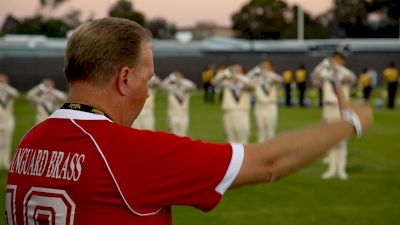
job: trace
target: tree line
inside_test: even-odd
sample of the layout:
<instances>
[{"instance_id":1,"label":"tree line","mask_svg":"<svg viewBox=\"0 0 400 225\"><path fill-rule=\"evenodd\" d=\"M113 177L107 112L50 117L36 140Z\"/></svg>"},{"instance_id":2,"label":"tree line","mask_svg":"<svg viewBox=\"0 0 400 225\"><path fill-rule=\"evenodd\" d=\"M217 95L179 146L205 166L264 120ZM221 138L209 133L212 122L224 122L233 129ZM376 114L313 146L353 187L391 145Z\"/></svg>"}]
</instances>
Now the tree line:
<instances>
[{"instance_id":1,"label":"tree line","mask_svg":"<svg viewBox=\"0 0 400 225\"><path fill-rule=\"evenodd\" d=\"M400 0L335 0L332 8L314 17L308 12L304 10L304 38L308 39L341 38L399 38ZM254 39L292 39L297 37L297 16L298 10L296 5L292 6L288 4L283 0L251 0L232 14L232 28L237 38ZM65 37L67 31L73 29L83 22L94 20L93 16L81 21L81 12L75 9L60 17L53 17L51 12L69 0L40 0L40 8L34 16L20 19L8 14L1 31L2 34L41 34L51 37ZM108 15L133 20L146 27L152 32L155 38L166 39L173 38L177 30L176 25L163 18L159 18L148 20L143 13L135 9L131 1L125 0L118 0L109 10Z\"/></svg>"},{"instance_id":2,"label":"tree line","mask_svg":"<svg viewBox=\"0 0 400 225\"><path fill-rule=\"evenodd\" d=\"M50 37L65 37L68 31L73 29L80 25L81 23L90 21L94 19L94 15L90 15L88 19L81 20L81 11L77 9L72 10L64 15L55 18L52 13L55 9L59 7L68 0L39 0L40 4L39 9L34 16L18 19L12 15L8 15L2 27L0 35L9 34L41 34ZM125 0L119 0L114 4L112 5L108 12L108 16L130 19L144 26L150 30L155 38L161 38L166 39L173 38L176 31L176 26L163 18L156 18L151 20L147 20L144 14L134 8L134 6L131 1Z\"/></svg>"},{"instance_id":3,"label":"tree line","mask_svg":"<svg viewBox=\"0 0 400 225\"><path fill-rule=\"evenodd\" d=\"M400 1L396 0L335 0L332 8L325 12L317 16L313 17L308 12L304 11L304 36L306 39L329 38L399 38ZM292 39L297 37L297 6L291 6L282 0L251 0L232 16L233 28L237 37L249 39Z\"/></svg>"}]
</instances>

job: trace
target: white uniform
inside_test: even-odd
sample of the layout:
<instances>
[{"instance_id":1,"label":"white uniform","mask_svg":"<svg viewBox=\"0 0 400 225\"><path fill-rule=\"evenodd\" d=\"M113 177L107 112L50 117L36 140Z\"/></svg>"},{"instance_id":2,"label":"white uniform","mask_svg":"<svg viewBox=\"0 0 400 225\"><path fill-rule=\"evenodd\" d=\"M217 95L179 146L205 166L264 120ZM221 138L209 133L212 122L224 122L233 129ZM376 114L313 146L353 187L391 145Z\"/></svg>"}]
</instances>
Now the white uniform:
<instances>
[{"instance_id":1,"label":"white uniform","mask_svg":"<svg viewBox=\"0 0 400 225\"><path fill-rule=\"evenodd\" d=\"M27 95L27 99L31 102L36 106L36 124L38 124L46 119L57 109L65 102L67 98L65 94L61 91L54 88L49 87L41 83L28 91Z\"/></svg>"},{"instance_id":2,"label":"white uniform","mask_svg":"<svg viewBox=\"0 0 400 225\"><path fill-rule=\"evenodd\" d=\"M256 120L258 139L259 143L263 142L268 139L272 138L275 134L276 129L277 125L278 113L278 86L283 82L282 77L272 71L263 70L258 66L248 72L248 76L252 81L254 85L255 109L254 111Z\"/></svg>"},{"instance_id":3,"label":"white uniform","mask_svg":"<svg viewBox=\"0 0 400 225\"><path fill-rule=\"evenodd\" d=\"M10 159L12 144L13 134L15 126L15 122L13 110L14 106L14 102L15 98L17 98L19 94L17 90L9 85L4 83L0 83L0 168L8 169L10 165Z\"/></svg>"},{"instance_id":4,"label":"white uniform","mask_svg":"<svg viewBox=\"0 0 400 225\"><path fill-rule=\"evenodd\" d=\"M155 96L157 89L160 85L161 81L155 74L151 79L148 84L148 91L149 95L146 100L142 110L141 111L139 115L135 120L132 125L133 128L144 130L150 130L154 131L155 129L154 105L155 100Z\"/></svg>"},{"instance_id":5,"label":"white uniform","mask_svg":"<svg viewBox=\"0 0 400 225\"><path fill-rule=\"evenodd\" d=\"M251 94L253 89L253 85L248 77L244 75L240 74L234 74L228 70L223 70L225 71L219 73L212 79L212 83L216 86L221 87L223 94L222 103L222 107L224 114L224 127L228 142L235 143L247 143L250 133L250 115L249 117Z\"/></svg>"},{"instance_id":6,"label":"white uniform","mask_svg":"<svg viewBox=\"0 0 400 225\"><path fill-rule=\"evenodd\" d=\"M354 73L345 67L331 62L330 59L325 59L315 68L312 75L314 83L322 86L323 96L323 120L327 122L337 121L341 119L337 96L335 95L332 84L329 80L330 78L334 77L340 81L343 85L346 98L350 98L350 91L352 84L356 82L356 77ZM331 178L337 174L341 179L347 179L348 176L346 172L347 156L347 141L344 140L332 148L328 155L328 169L322 176L322 178L327 179Z\"/></svg>"},{"instance_id":7,"label":"white uniform","mask_svg":"<svg viewBox=\"0 0 400 225\"><path fill-rule=\"evenodd\" d=\"M168 93L168 107L167 112L168 124L172 132L180 136L186 136L188 131L189 123L189 112L190 96L191 92L196 89L196 85L191 81L187 79L183 78L179 79L172 73L162 82L162 86L164 90Z\"/></svg>"}]
</instances>

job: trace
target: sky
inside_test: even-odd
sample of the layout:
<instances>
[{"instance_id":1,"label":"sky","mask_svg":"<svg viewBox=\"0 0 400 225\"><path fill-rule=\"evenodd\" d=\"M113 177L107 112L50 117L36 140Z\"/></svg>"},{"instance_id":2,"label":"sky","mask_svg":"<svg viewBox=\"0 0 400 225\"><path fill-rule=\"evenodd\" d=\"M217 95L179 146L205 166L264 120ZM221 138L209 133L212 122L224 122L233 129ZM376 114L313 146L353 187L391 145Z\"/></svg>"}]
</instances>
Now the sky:
<instances>
[{"instance_id":1,"label":"sky","mask_svg":"<svg viewBox=\"0 0 400 225\"><path fill-rule=\"evenodd\" d=\"M134 9L145 14L147 19L152 19L158 17L164 18L180 27L191 26L195 25L198 21L214 22L218 24L227 26L231 24L231 15L235 12L239 10L241 6L250 0L133 0ZM69 0L52 13L55 16L60 16L75 8L82 12L81 20L85 20L91 15L98 18L107 16L109 8L118 1L116 0ZM34 15L39 7L39 0L0 0L0 26L2 25L5 18L8 14L12 14L18 18L22 18ZM297 4L301 6L307 11L314 15L325 12L331 5L333 0L285 0L290 4Z\"/></svg>"}]
</instances>

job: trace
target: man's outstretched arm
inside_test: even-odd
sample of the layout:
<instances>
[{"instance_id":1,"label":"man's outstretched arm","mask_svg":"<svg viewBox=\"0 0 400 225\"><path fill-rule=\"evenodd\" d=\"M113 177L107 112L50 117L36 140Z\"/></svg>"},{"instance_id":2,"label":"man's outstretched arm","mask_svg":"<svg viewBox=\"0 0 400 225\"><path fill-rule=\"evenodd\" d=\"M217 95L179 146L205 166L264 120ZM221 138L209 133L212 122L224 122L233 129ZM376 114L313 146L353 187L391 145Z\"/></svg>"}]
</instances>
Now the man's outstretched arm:
<instances>
[{"instance_id":1,"label":"man's outstretched arm","mask_svg":"<svg viewBox=\"0 0 400 225\"><path fill-rule=\"evenodd\" d=\"M325 153L332 147L344 139L355 135L355 127L350 123L344 120L335 122L322 124L314 127L299 130L279 135L263 143L245 145L244 158L240 172L231 186L231 188L247 184L262 182L270 182L275 180L311 163ZM348 101L344 97L343 91L339 84L336 88L341 110L349 109L353 110L358 116L360 120L362 129L365 130L372 122L372 112L370 106L350 106Z\"/></svg>"}]
</instances>

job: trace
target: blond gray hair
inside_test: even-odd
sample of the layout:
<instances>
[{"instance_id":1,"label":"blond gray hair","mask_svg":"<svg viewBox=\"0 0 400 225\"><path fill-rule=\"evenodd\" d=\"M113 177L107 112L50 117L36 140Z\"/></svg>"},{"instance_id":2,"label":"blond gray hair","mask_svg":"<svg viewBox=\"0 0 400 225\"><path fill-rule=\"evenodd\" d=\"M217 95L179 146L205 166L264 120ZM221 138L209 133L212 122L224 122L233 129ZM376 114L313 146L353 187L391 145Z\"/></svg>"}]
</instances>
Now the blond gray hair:
<instances>
[{"instance_id":1,"label":"blond gray hair","mask_svg":"<svg viewBox=\"0 0 400 225\"><path fill-rule=\"evenodd\" d=\"M125 19L109 17L97 20L80 25L73 33L70 38L67 45L64 64L64 71L66 78L69 83L76 81L92 81L103 84L108 83L116 72L124 66L135 67L141 55L142 43L146 41L149 42L152 37L150 32L135 22Z\"/></svg>"}]
</instances>

